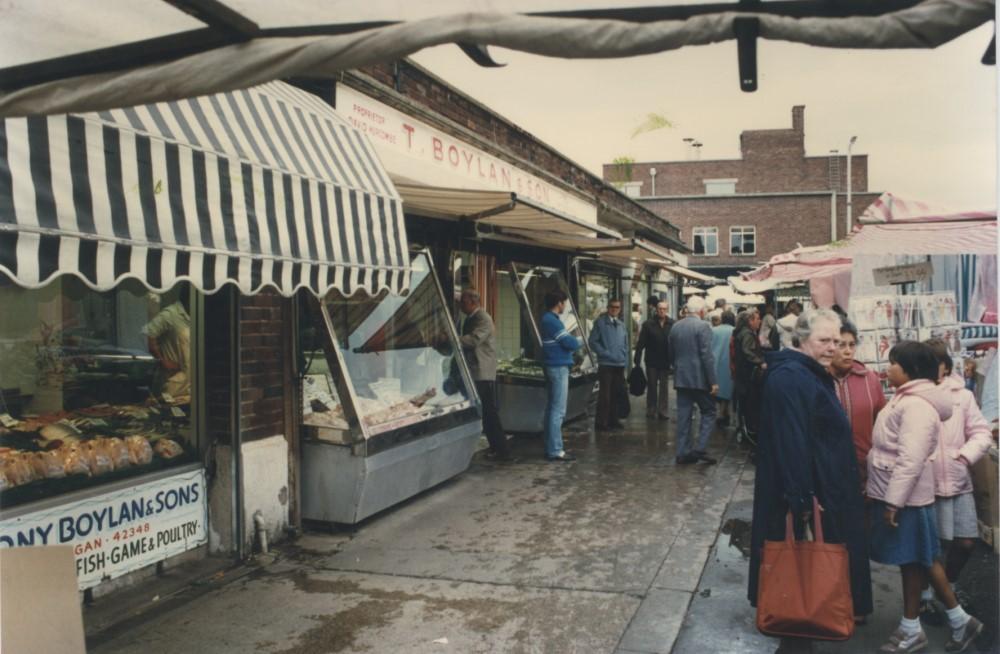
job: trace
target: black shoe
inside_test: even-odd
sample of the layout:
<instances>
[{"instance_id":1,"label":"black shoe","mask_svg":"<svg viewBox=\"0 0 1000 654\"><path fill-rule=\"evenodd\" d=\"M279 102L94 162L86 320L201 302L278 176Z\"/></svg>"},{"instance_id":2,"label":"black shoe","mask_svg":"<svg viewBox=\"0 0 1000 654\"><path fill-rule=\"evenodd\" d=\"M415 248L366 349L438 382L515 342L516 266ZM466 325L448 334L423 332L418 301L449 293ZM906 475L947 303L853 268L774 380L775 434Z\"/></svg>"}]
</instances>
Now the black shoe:
<instances>
[{"instance_id":1,"label":"black shoe","mask_svg":"<svg viewBox=\"0 0 1000 654\"><path fill-rule=\"evenodd\" d=\"M675 463L678 465L685 465L697 463L699 459L693 453L675 457Z\"/></svg>"},{"instance_id":2,"label":"black shoe","mask_svg":"<svg viewBox=\"0 0 1000 654\"><path fill-rule=\"evenodd\" d=\"M618 421L613 421L609 426L610 429L624 429L624 425L622 422Z\"/></svg>"},{"instance_id":3,"label":"black shoe","mask_svg":"<svg viewBox=\"0 0 1000 654\"><path fill-rule=\"evenodd\" d=\"M666 421L670 419L668 415L660 413L659 415L658 413L658 419L662 421Z\"/></svg>"},{"instance_id":4,"label":"black shoe","mask_svg":"<svg viewBox=\"0 0 1000 654\"><path fill-rule=\"evenodd\" d=\"M700 461L710 465L717 464L717 460L715 458L708 456L705 452L699 451L693 451L690 455L694 456L696 461Z\"/></svg>"},{"instance_id":5,"label":"black shoe","mask_svg":"<svg viewBox=\"0 0 1000 654\"><path fill-rule=\"evenodd\" d=\"M552 456L546 455L546 460L550 462L569 462L577 460L574 455L564 452L561 454L556 456Z\"/></svg>"},{"instance_id":6,"label":"black shoe","mask_svg":"<svg viewBox=\"0 0 1000 654\"><path fill-rule=\"evenodd\" d=\"M515 461L514 457L508 452L502 453L490 450L486 452L485 457L486 460L494 462L511 462Z\"/></svg>"}]
</instances>

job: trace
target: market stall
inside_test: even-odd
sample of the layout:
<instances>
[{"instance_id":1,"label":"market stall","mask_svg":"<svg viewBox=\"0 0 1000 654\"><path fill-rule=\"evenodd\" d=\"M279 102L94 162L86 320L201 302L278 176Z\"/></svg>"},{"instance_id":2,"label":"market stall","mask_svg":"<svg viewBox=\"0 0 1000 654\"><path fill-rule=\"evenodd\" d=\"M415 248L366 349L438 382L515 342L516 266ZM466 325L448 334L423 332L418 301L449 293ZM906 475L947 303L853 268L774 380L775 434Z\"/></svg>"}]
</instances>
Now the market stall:
<instances>
[{"instance_id":1,"label":"market stall","mask_svg":"<svg viewBox=\"0 0 1000 654\"><path fill-rule=\"evenodd\" d=\"M239 92L86 114L4 120L0 127L0 315L0 546L73 545L81 590L207 544L210 533L234 533L254 506L232 506L222 516L208 513L213 480L205 459L220 448L241 452L242 381L238 363L225 372L230 388L208 389L208 370L207 332L222 332L239 361L239 295L340 292L352 297L398 293L410 285L399 199L363 137L313 96L280 82ZM261 480L252 478L217 488L224 504ZM209 322L207 307L232 296L232 313L213 313L220 321ZM207 423L224 424L231 413L230 433L209 437ZM276 466L287 477L287 455Z\"/></svg>"},{"instance_id":2,"label":"market stall","mask_svg":"<svg viewBox=\"0 0 1000 654\"><path fill-rule=\"evenodd\" d=\"M543 430L546 401L545 382L541 360L542 352L539 322L545 312L544 297L548 291L561 290L568 294L568 287L562 274L554 268L513 263L504 270L497 270L497 280L499 303L497 314L498 356L497 392L502 424L507 431L537 433ZM569 390L565 420L569 421L584 415L596 385L597 367L587 345L574 303L570 300L560 318L569 333L583 342L583 347L574 354L575 364L570 373Z\"/></svg>"}]
</instances>

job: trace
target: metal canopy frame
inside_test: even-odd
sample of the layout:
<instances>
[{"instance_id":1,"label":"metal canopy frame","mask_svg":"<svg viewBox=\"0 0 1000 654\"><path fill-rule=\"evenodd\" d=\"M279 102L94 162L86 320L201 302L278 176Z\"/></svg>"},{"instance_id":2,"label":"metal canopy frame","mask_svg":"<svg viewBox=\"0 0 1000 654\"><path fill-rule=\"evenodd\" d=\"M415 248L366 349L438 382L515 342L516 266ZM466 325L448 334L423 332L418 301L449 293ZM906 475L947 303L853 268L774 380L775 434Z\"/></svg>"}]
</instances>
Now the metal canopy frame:
<instances>
[{"instance_id":1,"label":"metal canopy frame","mask_svg":"<svg viewBox=\"0 0 1000 654\"><path fill-rule=\"evenodd\" d=\"M262 28L250 18L232 9L220 0L162 0L168 4L203 22L206 27L163 36L0 69L0 89L9 92L35 85L89 74L108 73L176 59L257 38L281 37L326 36L351 33L396 24L402 21L383 21ZM921 0L780 0L766 2L759 0L739 0L738 2L646 7L527 12L523 15L538 17L588 19L610 19L638 23L683 19L726 12L749 12L796 18L844 18L854 16L872 17L907 9L919 4ZM733 18L733 32L736 39L741 90L749 92L757 89L756 41L759 35L759 20L751 16ZM458 42L458 47L478 65L486 67L502 66L493 60L485 45ZM984 53L983 64L995 63L995 36Z\"/></svg>"}]
</instances>

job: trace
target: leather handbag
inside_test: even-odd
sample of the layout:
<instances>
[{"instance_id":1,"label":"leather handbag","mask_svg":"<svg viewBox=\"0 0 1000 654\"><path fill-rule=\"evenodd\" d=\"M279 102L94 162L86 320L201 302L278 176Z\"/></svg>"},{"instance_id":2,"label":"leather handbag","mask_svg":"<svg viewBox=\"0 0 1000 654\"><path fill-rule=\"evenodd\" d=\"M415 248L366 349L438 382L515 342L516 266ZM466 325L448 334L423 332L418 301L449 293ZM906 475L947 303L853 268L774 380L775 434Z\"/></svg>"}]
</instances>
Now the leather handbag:
<instances>
[{"instance_id":1,"label":"leather handbag","mask_svg":"<svg viewBox=\"0 0 1000 654\"><path fill-rule=\"evenodd\" d=\"M758 630L766 635L826 640L845 640L851 637L855 627L849 575L849 557L845 544L825 543L818 502L813 498L815 541L796 541L792 513L786 515L785 540L764 542L759 574L756 623Z\"/></svg>"}]
</instances>

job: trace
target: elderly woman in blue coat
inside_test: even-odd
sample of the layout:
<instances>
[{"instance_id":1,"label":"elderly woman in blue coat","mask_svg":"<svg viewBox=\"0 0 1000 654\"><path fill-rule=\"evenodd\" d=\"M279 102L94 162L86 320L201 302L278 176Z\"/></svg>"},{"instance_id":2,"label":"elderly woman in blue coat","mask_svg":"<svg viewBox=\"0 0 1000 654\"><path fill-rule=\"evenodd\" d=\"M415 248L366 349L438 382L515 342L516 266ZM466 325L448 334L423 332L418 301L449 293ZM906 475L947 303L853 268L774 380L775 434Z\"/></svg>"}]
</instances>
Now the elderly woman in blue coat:
<instances>
[{"instance_id":1,"label":"elderly woman in blue coat","mask_svg":"<svg viewBox=\"0 0 1000 654\"><path fill-rule=\"evenodd\" d=\"M870 571L864 526L863 499L860 492L850 423L835 393L832 377L827 370L836 350L841 322L836 313L828 310L810 310L800 315L795 324L791 348L766 355L768 369L764 382L754 498L748 597L752 605L756 606L761 551L765 540L783 540L785 530L785 515L789 510L796 518L796 529L812 517L813 497L819 502L826 541L845 543L849 554L852 598L855 616L866 616L873 611ZM790 652L805 644L784 639L778 652Z\"/></svg>"}]
</instances>

